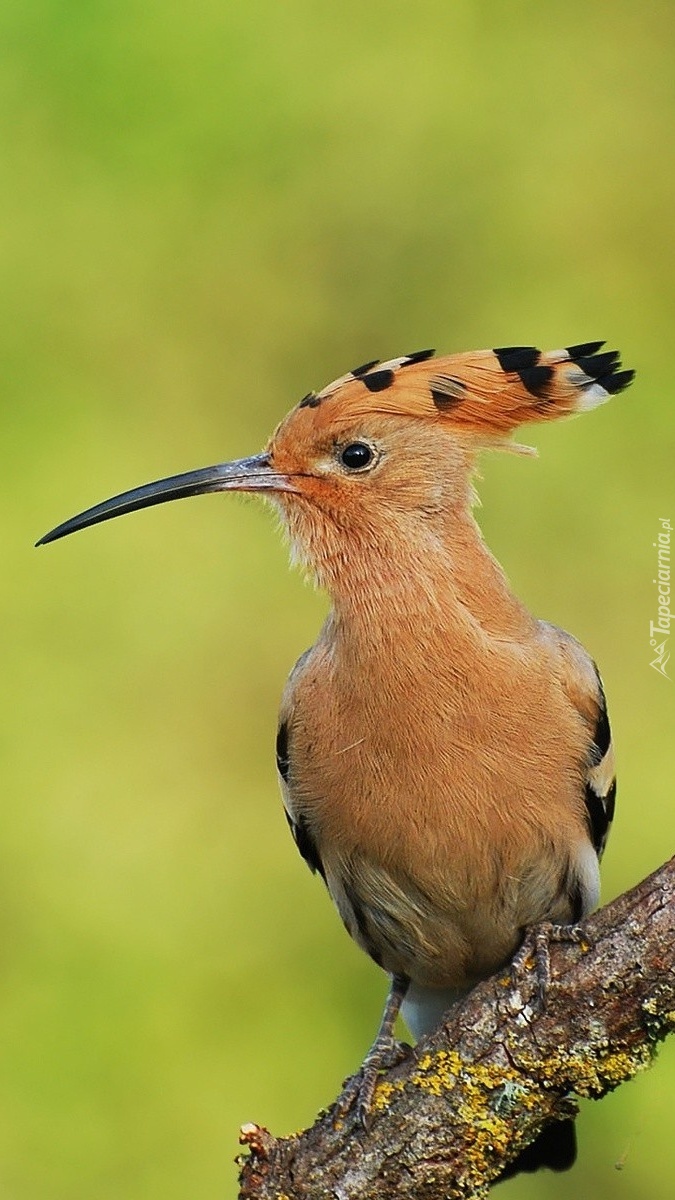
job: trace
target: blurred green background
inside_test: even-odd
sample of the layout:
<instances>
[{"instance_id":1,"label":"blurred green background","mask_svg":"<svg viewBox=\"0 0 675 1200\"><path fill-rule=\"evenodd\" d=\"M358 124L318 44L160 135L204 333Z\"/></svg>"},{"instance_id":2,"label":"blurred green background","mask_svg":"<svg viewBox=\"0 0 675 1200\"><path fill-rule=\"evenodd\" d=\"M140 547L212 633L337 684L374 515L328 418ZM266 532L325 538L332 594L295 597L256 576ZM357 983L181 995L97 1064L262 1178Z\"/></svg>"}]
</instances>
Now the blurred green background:
<instances>
[{"instance_id":1,"label":"blurred green background","mask_svg":"<svg viewBox=\"0 0 675 1200\"><path fill-rule=\"evenodd\" d=\"M619 810L603 873L605 899L628 887L674 852L673 684L650 669L649 622L655 614L654 549L659 517L674 517L672 367L675 180L674 6L639 2L389 2L82 0L5 0L0 10L0 210L4 569L1 578L3 799L0 826L0 1195L17 1200L204 1200L236 1194L237 1128L252 1119L285 1133L307 1124L359 1062L376 1028L385 980L348 940L322 888L296 856L278 800L272 752L278 700L288 669L316 632L327 604L291 574L270 517L258 503L215 496L134 515L37 552L31 542L59 520L117 491L159 476L259 450L278 418L305 393L358 362L435 344L442 351L527 342L547 348L606 336L639 375L633 389L593 415L526 435L541 451L537 462L496 456L484 461L482 526L520 594L536 612L572 630L596 656L605 677L620 762ZM620 1200L673 1197L675 1046L665 1048L653 1070L581 1115L579 1164L573 1177L544 1176L504 1185L503 1200L588 1194Z\"/></svg>"}]
</instances>

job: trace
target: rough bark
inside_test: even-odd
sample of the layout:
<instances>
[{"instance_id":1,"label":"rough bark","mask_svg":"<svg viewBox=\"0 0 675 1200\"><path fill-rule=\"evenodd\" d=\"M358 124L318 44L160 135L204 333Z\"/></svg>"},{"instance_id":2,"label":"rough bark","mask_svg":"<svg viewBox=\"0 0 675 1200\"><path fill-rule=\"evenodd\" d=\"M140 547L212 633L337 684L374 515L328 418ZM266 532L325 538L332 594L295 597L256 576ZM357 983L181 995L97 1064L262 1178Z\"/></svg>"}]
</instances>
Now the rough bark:
<instances>
[{"instance_id":1,"label":"rough bark","mask_svg":"<svg viewBox=\"0 0 675 1200\"><path fill-rule=\"evenodd\" d=\"M320 1114L313 1127L298 1135L278 1139L257 1125L244 1126L239 1139L249 1150L241 1162L241 1200L383 1200L395 1196L403 1200L437 1200L454 1197L482 1197L503 1169L549 1122L576 1113L576 1097L600 1098L650 1064L659 1042L675 1029L675 858L587 921L588 944L551 946L552 981L544 1009L537 1002L535 971L526 972L516 986L504 972L479 985L403 1063L383 1076L376 1092L374 1121L366 1134L351 1112L340 1122L333 1108Z\"/></svg>"}]
</instances>

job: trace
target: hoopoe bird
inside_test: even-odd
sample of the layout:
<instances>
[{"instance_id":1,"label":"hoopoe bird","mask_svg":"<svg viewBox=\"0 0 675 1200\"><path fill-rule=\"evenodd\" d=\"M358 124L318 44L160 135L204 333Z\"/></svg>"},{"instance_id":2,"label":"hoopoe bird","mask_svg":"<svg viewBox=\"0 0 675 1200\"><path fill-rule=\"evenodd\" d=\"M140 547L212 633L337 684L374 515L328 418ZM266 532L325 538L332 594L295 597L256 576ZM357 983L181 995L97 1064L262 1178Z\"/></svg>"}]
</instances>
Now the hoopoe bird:
<instances>
[{"instance_id":1,"label":"hoopoe bird","mask_svg":"<svg viewBox=\"0 0 675 1200\"><path fill-rule=\"evenodd\" d=\"M398 1011L417 1039L435 1027L451 1004L477 982L508 964L530 927L548 923L559 932L576 926L599 902L599 864L615 809L614 761L603 685L593 659L570 634L531 615L512 592L503 571L486 546L472 513L475 458L483 448L505 447L517 427L592 409L628 386L635 373L621 369L618 352L601 352L602 341L544 353L533 347L510 347L436 358L431 350L364 364L301 400L277 428L262 454L153 482L106 501L65 522L40 540L45 543L118 515L181 497L220 491L257 492L273 501L285 524L294 557L331 596L333 607L318 637L292 670L282 698L276 752L285 813L300 854L324 882L350 935L392 979L379 1034L358 1078L358 1110L366 1122L379 1073L396 1051L392 1035ZM565 1120L528 1149L524 1169L568 1167L575 1157L574 1126Z\"/></svg>"}]
</instances>

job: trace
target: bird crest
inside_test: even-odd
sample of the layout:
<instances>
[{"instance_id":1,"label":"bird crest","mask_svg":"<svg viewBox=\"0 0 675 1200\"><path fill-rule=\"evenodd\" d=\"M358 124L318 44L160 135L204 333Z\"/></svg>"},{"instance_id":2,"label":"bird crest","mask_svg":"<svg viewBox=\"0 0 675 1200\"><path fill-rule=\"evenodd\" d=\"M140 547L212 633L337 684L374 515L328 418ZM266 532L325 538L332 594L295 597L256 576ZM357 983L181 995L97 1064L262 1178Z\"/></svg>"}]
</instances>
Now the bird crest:
<instances>
[{"instance_id":1,"label":"bird crest","mask_svg":"<svg viewBox=\"0 0 675 1200\"><path fill-rule=\"evenodd\" d=\"M504 347L434 358L434 350L425 350L383 362L371 361L346 373L317 392L310 392L300 403L298 409L320 409L327 420L359 418L374 413L434 420L440 427L473 437L502 439L523 423L545 421L592 409L627 387L634 378L634 371L621 369L619 351L600 352L605 343L597 341L546 352L530 346Z\"/></svg>"}]
</instances>

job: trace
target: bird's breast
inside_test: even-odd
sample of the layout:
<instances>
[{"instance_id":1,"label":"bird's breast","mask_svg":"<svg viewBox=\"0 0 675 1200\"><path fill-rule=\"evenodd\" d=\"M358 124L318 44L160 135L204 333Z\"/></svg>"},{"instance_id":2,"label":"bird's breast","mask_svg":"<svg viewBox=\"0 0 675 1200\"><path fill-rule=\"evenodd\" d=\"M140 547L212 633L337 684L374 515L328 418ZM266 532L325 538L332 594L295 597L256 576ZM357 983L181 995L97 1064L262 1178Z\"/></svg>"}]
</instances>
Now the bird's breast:
<instances>
[{"instance_id":1,"label":"bird's breast","mask_svg":"<svg viewBox=\"0 0 675 1200\"><path fill-rule=\"evenodd\" d=\"M561 887L560 805L564 805L582 830L580 771L582 758L581 731L543 674L523 680L523 665L516 656L509 672L483 672L459 678L436 657L424 671L376 671L362 675L345 672L330 645L308 656L294 685L288 753L288 804L294 817L312 831L332 896L351 933L387 970L401 971L431 985L460 985L489 972L511 954L523 925L550 915L551 898Z\"/></svg>"}]
</instances>

